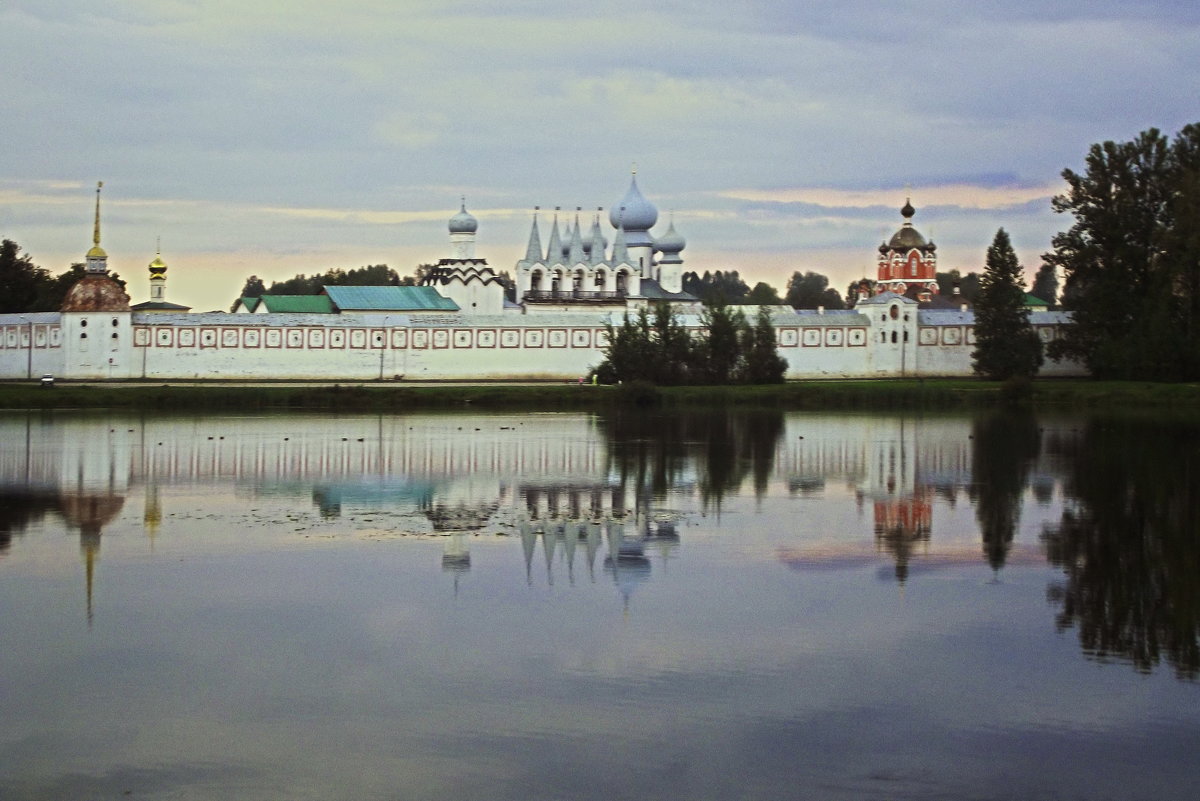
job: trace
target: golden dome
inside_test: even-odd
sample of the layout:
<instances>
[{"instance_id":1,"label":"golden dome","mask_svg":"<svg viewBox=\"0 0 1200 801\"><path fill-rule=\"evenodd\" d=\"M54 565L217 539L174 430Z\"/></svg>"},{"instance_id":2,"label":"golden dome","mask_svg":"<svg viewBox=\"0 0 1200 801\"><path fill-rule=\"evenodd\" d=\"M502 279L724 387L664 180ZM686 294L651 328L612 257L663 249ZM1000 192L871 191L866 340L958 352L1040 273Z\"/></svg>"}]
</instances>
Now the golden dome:
<instances>
[{"instance_id":1,"label":"golden dome","mask_svg":"<svg viewBox=\"0 0 1200 801\"><path fill-rule=\"evenodd\" d=\"M163 261L159 255L156 255L156 258L147 266L152 276L159 276L165 274L169 266Z\"/></svg>"},{"instance_id":2,"label":"golden dome","mask_svg":"<svg viewBox=\"0 0 1200 801\"><path fill-rule=\"evenodd\" d=\"M102 248L97 244L87 251L86 258L89 259L107 259L107 255L103 248Z\"/></svg>"}]
</instances>

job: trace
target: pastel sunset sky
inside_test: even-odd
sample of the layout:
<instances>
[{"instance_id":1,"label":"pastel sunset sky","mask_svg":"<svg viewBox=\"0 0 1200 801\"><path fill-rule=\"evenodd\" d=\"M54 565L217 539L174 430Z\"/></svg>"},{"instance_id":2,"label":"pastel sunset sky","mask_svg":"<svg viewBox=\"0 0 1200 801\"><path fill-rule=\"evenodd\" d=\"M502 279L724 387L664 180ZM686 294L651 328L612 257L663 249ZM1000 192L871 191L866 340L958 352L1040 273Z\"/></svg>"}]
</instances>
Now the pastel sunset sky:
<instances>
[{"instance_id":1,"label":"pastel sunset sky","mask_svg":"<svg viewBox=\"0 0 1200 801\"><path fill-rule=\"evenodd\" d=\"M1008 229L1030 276L1054 233L1071 224L1049 208L1063 168L1081 169L1088 145L1108 139L1125 140L1152 126L1172 134L1200 117L1200 8L1194 0L1055 2L929 0L808 2L471 2L407 0L7 0L0 8L0 85L6 108L0 120L0 236L16 240L38 264L59 273L89 248L95 181L105 181L103 244L135 303L147 299L146 269L159 239L169 271L168 299L202 310L227 308L251 273L266 280L383 262L402 273L449 254L445 223L463 196L480 223L477 254L503 270L522 257L534 206L592 213L621 199L634 163L642 192L660 209L658 234L672 216L686 240L685 269L732 269L782 288L794 269L824 272L837 288L873 270L874 248L902 222L897 210L911 194L917 228L938 242L940 269L978 270L997 227Z\"/></svg>"}]
</instances>

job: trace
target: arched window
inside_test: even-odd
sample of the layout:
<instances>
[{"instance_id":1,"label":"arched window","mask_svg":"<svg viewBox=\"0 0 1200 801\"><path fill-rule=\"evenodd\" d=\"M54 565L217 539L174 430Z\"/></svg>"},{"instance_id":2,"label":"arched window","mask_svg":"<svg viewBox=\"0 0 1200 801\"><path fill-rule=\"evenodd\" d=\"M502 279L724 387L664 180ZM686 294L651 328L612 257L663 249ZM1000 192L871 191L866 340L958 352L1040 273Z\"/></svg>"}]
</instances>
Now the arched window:
<instances>
[{"instance_id":1,"label":"arched window","mask_svg":"<svg viewBox=\"0 0 1200 801\"><path fill-rule=\"evenodd\" d=\"M891 341L893 344L897 343L897 334L894 330L891 334Z\"/></svg>"}]
</instances>

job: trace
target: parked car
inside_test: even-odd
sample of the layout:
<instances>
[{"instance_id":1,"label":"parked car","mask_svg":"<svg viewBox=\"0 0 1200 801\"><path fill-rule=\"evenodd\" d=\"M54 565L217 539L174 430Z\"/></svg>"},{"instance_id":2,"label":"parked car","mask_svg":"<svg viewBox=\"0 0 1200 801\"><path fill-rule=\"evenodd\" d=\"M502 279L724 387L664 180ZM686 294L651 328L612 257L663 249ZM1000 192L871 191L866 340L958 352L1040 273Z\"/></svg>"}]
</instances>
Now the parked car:
<instances>
[{"instance_id":1,"label":"parked car","mask_svg":"<svg viewBox=\"0 0 1200 801\"><path fill-rule=\"evenodd\" d=\"M53 388L55 381L53 374L42 374L40 381L40 385L44 388Z\"/></svg>"}]
</instances>

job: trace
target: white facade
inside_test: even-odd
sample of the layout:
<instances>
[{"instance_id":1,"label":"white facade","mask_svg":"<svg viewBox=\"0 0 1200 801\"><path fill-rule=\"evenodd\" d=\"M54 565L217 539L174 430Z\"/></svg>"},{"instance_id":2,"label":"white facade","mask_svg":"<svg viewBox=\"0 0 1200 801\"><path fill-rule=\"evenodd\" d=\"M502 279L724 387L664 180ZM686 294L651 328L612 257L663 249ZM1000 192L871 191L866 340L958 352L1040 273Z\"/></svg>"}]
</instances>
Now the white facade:
<instances>
[{"instance_id":1,"label":"white facade","mask_svg":"<svg viewBox=\"0 0 1200 801\"><path fill-rule=\"evenodd\" d=\"M126 295L106 280L106 255L99 246L99 204L92 250L88 254L90 289L116 310L0 315L0 379L35 379L46 372L67 380L287 379L370 380L579 379L603 361L607 323L619 325L625 314L664 298L671 301L685 327L700 330L699 306L691 296L678 296L684 241L671 226L657 241L649 233L658 211L643 198L635 182L609 218L617 231L609 257L597 213L587 247L577 219L565 244L554 221L547 250L542 252L536 216L525 258L517 263L518 304L506 304L499 276L475 252L476 219L463 208L449 222L452 258L442 260L424 282L458 305L460 312L413 312L387 311L297 314L271 313L260 302L255 314L129 311ZM780 355L788 361L787 378L854 378L973 375L974 313L964 309L920 309L914 300L887 291L861 300L852 311L793 311L785 307L770 307ZM1029 318L1044 344L1054 341L1071 319L1063 312L1033 312ZM1042 375L1083 375L1081 365L1047 360ZM744 307L750 320L756 309Z\"/></svg>"},{"instance_id":2,"label":"white facade","mask_svg":"<svg viewBox=\"0 0 1200 801\"><path fill-rule=\"evenodd\" d=\"M191 314L123 313L0 315L0 378L23 379L50 373L65 379L300 379L367 380L577 379L601 362L606 341L605 321L619 322L619 315L597 314L389 315L385 320L379 314ZM830 378L970 376L975 343L972 312L919 311L908 299L883 294L849 312L774 314L779 354L788 361L787 378ZM1055 340L1070 317L1063 312L1036 312L1030 318L1043 343ZM1078 365L1047 360L1042 375L1083 375ZM699 330L699 317L688 315L684 324Z\"/></svg>"}]
</instances>

